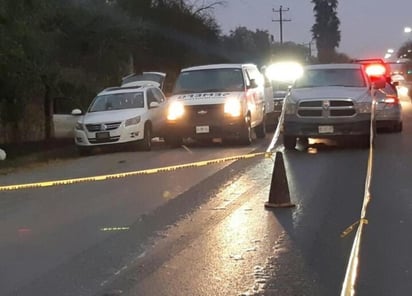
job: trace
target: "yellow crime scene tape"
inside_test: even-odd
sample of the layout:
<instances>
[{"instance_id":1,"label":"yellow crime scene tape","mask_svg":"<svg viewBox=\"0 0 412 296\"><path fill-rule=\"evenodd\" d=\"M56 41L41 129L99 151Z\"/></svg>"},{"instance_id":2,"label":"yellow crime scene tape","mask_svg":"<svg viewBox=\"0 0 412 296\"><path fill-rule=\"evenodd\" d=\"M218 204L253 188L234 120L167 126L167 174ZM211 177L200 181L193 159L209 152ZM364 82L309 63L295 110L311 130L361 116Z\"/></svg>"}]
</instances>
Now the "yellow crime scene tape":
<instances>
[{"instance_id":1,"label":"yellow crime scene tape","mask_svg":"<svg viewBox=\"0 0 412 296\"><path fill-rule=\"evenodd\" d=\"M370 136L370 143L365 184L364 192L363 203L359 220L348 227L340 234L343 239L357 228L357 230L352 247L344 279L340 296L351 296L355 295L356 289L356 284L358 277L358 269L360 261L360 251L364 230L364 226L369 223L366 217L369 204L371 200L371 195L370 193L372 176L373 166L374 150L375 124L376 100L375 92L371 93L373 98L371 105Z\"/></svg>"},{"instance_id":2,"label":"yellow crime scene tape","mask_svg":"<svg viewBox=\"0 0 412 296\"><path fill-rule=\"evenodd\" d=\"M205 166L222 163L230 161L243 160L258 157L260 156L271 157L272 153L268 152L260 152L254 153L227 157L215 159L184 164L179 165L175 165L157 168L134 171L119 173L104 175L86 177L67 179L56 180L32 183L21 184L2 186L0 186L0 192L5 191L14 191L18 190L49 187L82 183L91 182L103 181L123 178L135 176L148 175L173 171L181 169L202 167Z\"/></svg>"}]
</instances>

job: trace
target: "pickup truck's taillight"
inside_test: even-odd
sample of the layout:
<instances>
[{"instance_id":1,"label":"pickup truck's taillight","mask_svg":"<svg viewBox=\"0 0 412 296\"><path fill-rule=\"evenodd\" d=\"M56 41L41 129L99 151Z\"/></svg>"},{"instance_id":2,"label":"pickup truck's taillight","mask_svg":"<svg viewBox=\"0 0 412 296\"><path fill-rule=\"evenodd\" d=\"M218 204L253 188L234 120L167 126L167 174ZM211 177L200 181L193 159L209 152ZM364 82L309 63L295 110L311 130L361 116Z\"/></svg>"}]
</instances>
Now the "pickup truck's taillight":
<instances>
[{"instance_id":1,"label":"pickup truck's taillight","mask_svg":"<svg viewBox=\"0 0 412 296\"><path fill-rule=\"evenodd\" d=\"M387 96L384 101L387 104L399 104L399 98L398 98L395 96Z\"/></svg>"}]
</instances>

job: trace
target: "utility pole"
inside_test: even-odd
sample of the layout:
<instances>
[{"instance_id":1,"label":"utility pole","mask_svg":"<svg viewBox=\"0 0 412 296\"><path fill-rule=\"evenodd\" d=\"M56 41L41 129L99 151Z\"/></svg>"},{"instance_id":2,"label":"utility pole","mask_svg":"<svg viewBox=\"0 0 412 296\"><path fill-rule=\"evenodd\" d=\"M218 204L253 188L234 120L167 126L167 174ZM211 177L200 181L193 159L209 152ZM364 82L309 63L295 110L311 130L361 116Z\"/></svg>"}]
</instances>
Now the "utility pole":
<instances>
[{"instance_id":1,"label":"utility pole","mask_svg":"<svg viewBox=\"0 0 412 296\"><path fill-rule=\"evenodd\" d=\"M283 6L281 5L279 10L272 9L273 12L278 13L279 13L279 19L275 20L272 20L272 22L279 22L280 26L280 43L283 44L283 22L289 22L292 20L288 19L284 19L283 16L283 12L285 12L289 11L289 8L283 9Z\"/></svg>"}]
</instances>

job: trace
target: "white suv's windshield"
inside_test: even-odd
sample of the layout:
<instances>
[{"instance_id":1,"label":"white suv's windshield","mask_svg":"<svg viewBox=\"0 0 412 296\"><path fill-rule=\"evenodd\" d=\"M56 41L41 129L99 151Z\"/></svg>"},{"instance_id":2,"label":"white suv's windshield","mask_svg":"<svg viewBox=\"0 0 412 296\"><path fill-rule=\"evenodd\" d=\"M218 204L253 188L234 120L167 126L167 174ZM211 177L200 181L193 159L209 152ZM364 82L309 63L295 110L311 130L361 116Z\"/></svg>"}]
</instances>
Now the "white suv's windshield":
<instances>
[{"instance_id":1,"label":"white suv's windshield","mask_svg":"<svg viewBox=\"0 0 412 296\"><path fill-rule=\"evenodd\" d=\"M244 81L241 69L229 68L225 68L223 69L214 69L198 70L182 72L177 79L173 93L175 94L190 93L212 92L227 91L240 91L244 90Z\"/></svg>"},{"instance_id":2,"label":"white suv's windshield","mask_svg":"<svg viewBox=\"0 0 412 296\"><path fill-rule=\"evenodd\" d=\"M366 84L364 78L360 69L310 69L306 70L303 76L295 82L294 88L322 87L332 86L353 87L365 87Z\"/></svg>"},{"instance_id":3,"label":"white suv's windshield","mask_svg":"<svg viewBox=\"0 0 412 296\"><path fill-rule=\"evenodd\" d=\"M143 92L131 92L127 93L122 93L102 95L97 96L93 101L90 107L88 112L97 112L113 110L129 109L138 108L144 108L144 96Z\"/></svg>"}]
</instances>

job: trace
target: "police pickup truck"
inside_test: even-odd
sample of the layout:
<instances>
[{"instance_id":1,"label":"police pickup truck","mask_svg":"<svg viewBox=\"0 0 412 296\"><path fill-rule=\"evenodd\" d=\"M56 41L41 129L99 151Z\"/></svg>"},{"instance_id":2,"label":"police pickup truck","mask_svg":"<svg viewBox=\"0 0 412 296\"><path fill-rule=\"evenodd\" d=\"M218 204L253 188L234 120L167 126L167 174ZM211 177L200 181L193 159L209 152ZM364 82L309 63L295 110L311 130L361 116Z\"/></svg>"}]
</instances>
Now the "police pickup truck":
<instances>
[{"instance_id":1,"label":"police pickup truck","mask_svg":"<svg viewBox=\"0 0 412 296\"><path fill-rule=\"evenodd\" d=\"M369 146L372 103L372 93L375 88L385 88L385 80L376 78L376 82L372 83L371 77L368 76L364 65L351 63L353 64L323 64L306 66L303 75L296 81L285 99L285 112L283 138L285 149L295 149L297 138L306 141L309 137L318 138L338 138L349 137L356 140L363 146Z\"/></svg>"}]
</instances>

